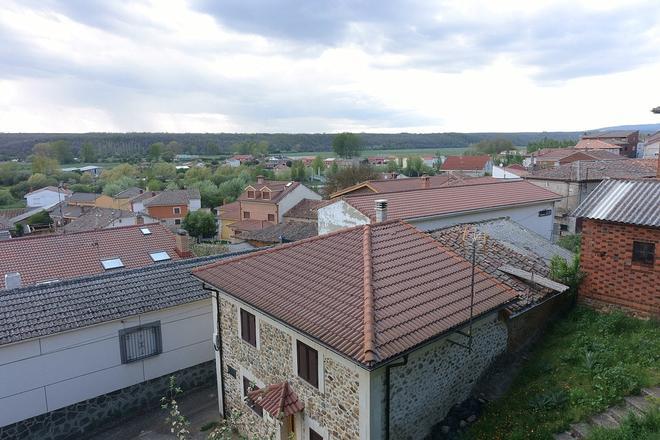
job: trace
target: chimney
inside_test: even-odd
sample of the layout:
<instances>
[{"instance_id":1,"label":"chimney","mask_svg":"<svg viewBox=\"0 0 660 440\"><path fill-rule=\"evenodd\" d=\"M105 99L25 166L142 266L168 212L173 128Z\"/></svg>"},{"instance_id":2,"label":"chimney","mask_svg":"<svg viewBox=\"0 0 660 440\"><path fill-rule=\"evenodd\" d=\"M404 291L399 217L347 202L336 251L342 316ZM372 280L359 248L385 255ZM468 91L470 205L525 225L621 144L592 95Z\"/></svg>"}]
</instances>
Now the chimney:
<instances>
[{"instance_id":1,"label":"chimney","mask_svg":"<svg viewBox=\"0 0 660 440\"><path fill-rule=\"evenodd\" d=\"M387 200L385 199L378 199L376 200L375 201L375 207L376 221L377 223L382 222L387 220Z\"/></svg>"},{"instance_id":2,"label":"chimney","mask_svg":"<svg viewBox=\"0 0 660 440\"><path fill-rule=\"evenodd\" d=\"M426 189L430 188L430 177L427 175L422 175L421 179L422 181L422 186L425 190Z\"/></svg>"},{"instance_id":3,"label":"chimney","mask_svg":"<svg viewBox=\"0 0 660 440\"><path fill-rule=\"evenodd\" d=\"M263 175L259 175L258 177L257 175L257 184L263 184L264 182L264 177Z\"/></svg>"},{"instance_id":4,"label":"chimney","mask_svg":"<svg viewBox=\"0 0 660 440\"><path fill-rule=\"evenodd\" d=\"M137 214L136 217L136 224L139 225L143 225L144 223L144 219L142 215L141 214Z\"/></svg>"},{"instance_id":5,"label":"chimney","mask_svg":"<svg viewBox=\"0 0 660 440\"><path fill-rule=\"evenodd\" d=\"M5 286L6 289L12 289L21 287L22 284L21 277L20 273L16 272L13 272L5 274L4 278Z\"/></svg>"},{"instance_id":6,"label":"chimney","mask_svg":"<svg viewBox=\"0 0 660 440\"><path fill-rule=\"evenodd\" d=\"M187 232L182 229L178 229L176 236L176 250L177 254L181 257L186 257L190 256L189 238Z\"/></svg>"}]
</instances>

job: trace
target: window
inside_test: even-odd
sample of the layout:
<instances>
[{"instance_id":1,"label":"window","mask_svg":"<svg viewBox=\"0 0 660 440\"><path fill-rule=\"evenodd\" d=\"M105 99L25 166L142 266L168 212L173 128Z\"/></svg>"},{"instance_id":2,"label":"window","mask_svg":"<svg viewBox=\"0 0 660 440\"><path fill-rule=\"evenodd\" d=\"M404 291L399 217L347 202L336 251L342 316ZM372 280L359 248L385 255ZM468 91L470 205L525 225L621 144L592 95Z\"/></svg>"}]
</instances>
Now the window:
<instances>
[{"instance_id":1,"label":"window","mask_svg":"<svg viewBox=\"0 0 660 440\"><path fill-rule=\"evenodd\" d=\"M323 440L323 436L315 431L311 428L309 430L309 440Z\"/></svg>"},{"instance_id":2,"label":"window","mask_svg":"<svg viewBox=\"0 0 660 440\"><path fill-rule=\"evenodd\" d=\"M151 235L152 233L149 228L140 228L141 231L143 235Z\"/></svg>"},{"instance_id":3,"label":"window","mask_svg":"<svg viewBox=\"0 0 660 440\"><path fill-rule=\"evenodd\" d=\"M256 198L255 197L255 191L253 190L248 190L247 193L247 198L252 199Z\"/></svg>"},{"instance_id":4,"label":"window","mask_svg":"<svg viewBox=\"0 0 660 440\"><path fill-rule=\"evenodd\" d=\"M246 311L246 310L241 309L240 312L241 338L252 346L256 347L256 322L255 315Z\"/></svg>"},{"instance_id":5,"label":"window","mask_svg":"<svg viewBox=\"0 0 660 440\"><path fill-rule=\"evenodd\" d=\"M175 219L174 222L175 225L180 225L181 223L181 219Z\"/></svg>"},{"instance_id":6,"label":"window","mask_svg":"<svg viewBox=\"0 0 660 440\"><path fill-rule=\"evenodd\" d=\"M270 192L266 191L262 191L262 199L266 200L270 200Z\"/></svg>"},{"instance_id":7,"label":"window","mask_svg":"<svg viewBox=\"0 0 660 440\"><path fill-rule=\"evenodd\" d=\"M541 217L546 216L550 216L552 214L552 210L550 209L546 209L538 212L538 216Z\"/></svg>"},{"instance_id":8,"label":"window","mask_svg":"<svg viewBox=\"0 0 660 440\"><path fill-rule=\"evenodd\" d=\"M181 212L181 208L179 207L174 207L173 210L174 214L180 214Z\"/></svg>"},{"instance_id":9,"label":"window","mask_svg":"<svg viewBox=\"0 0 660 440\"><path fill-rule=\"evenodd\" d=\"M632 261L636 263L648 265L653 265L655 262L655 243L634 241L633 244L633 252Z\"/></svg>"},{"instance_id":10,"label":"window","mask_svg":"<svg viewBox=\"0 0 660 440\"><path fill-rule=\"evenodd\" d=\"M151 253L150 254L151 259L155 262L164 261L170 260L171 258L168 253L164 251L163 251Z\"/></svg>"},{"instance_id":11,"label":"window","mask_svg":"<svg viewBox=\"0 0 660 440\"><path fill-rule=\"evenodd\" d=\"M318 352L300 341L297 341L297 363L298 375L312 385L318 388Z\"/></svg>"},{"instance_id":12,"label":"window","mask_svg":"<svg viewBox=\"0 0 660 440\"><path fill-rule=\"evenodd\" d=\"M125 364L160 354L162 351L162 345L160 321L155 322L121 330L119 332L120 348L121 362Z\"/></svg>"},{"instance_id":13,"label":"window","mask_svg":"<svg viewBox=\"0 0 660 440\"><path fill-rule=\"evenodd\" d=\"M124 267L124 265L121 259L118 258L114 259L101 260L101 263L104 269L107 270Z\"/></svg>"},{"instance_id":14,"label":"window","mask_svg":"<svg viewBox=\"0 0 660 440\"><path fill-rule=\"evenodd\" d=\"M246 399L246 403L258 416L263 416L263 408L249 399L248 396L248 392L252 390L257 390L259 389L256 385L252 384L250 380L243 376L243 392Z\"/></svg>"},{"instance_id":15,"label":"window","mask_svg":"<svg viewBox=\"0 0 660 440\"><path fill-rule=\"evenodd\" d=\"M250 212L248 211L244 211L243 214L243 218L246 219L250 219Z\"/></svg>"},{"instance_id":16,"label":"window","mask_svg":"<svg viewBox=\"0 0 660 440\"><path fill-rule=\"evenodd\" d=\"M274 214L268 214L268 221L273 222L275 221L275 217Z\"/></svg>"}]
</instances>

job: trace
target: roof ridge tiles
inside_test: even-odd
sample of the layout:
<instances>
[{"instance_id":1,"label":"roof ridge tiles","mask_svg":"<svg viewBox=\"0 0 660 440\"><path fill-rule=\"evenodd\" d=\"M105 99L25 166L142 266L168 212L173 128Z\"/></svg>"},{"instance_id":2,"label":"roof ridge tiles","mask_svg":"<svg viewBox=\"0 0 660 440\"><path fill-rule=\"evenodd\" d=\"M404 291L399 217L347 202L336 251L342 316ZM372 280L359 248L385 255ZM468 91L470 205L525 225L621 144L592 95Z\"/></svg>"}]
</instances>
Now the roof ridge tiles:
<instances>
[{"instance_id":1,"label":"roof ridge tiles","mask_svg":"<svg viewBox=\"0 0 660 440\"><path fill-rule=\"evenodd\" d=\"M351 194L339 195L333 199L340 200L346 200L348 199L379 196L386 198L393 194L420 191L430 191L444 189L455 188L467 186L493 185L500 184L508 184L520 182L520 180L514 179L500 179L486 180L475 183L469 183L473 179L482 179L490 176L482 176L484 177L467 178L469 179L462 178L452 181L448 181L442 184L444 185L430 188L414 188L404 189L387 193L370 193L350 195ZM457 181L463 184L456 184Z\"/></svg>"},{"instance_id":2,"label":"roof ridge tiles","mask_svg":"<svg viewBox=\"0 0 660 440\"><path fill-rule=\"evenodd\" d=\"M363 343L364 357L365 361L369 366L379 361L379 356L376 348L375 321L375 303L373 287L372 247L371 240L371 228L368 224L363 227L363 283Z\"/></svg>"}]
</instances>

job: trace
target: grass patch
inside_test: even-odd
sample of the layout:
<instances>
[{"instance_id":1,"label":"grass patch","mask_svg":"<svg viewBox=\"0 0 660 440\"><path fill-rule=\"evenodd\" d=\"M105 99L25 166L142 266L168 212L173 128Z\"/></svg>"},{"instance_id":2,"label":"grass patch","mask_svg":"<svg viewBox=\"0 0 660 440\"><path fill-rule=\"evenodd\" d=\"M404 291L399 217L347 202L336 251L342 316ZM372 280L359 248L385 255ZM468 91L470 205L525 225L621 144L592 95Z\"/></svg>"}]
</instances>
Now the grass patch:
<instances>
[{"instance_id":1,"label":"grass patch","mask_svg":"<svg viewBox=\"0 0 660 440\"><path fill-rule=\"evenodd\" d=\"M624 420L620 427L613 429L595 428L587 438L587 440L656 440L660 438L660 407L656 404L649 412L642 417L630 415Z\"/></svg>"},{"instance_id":2,"label":"grass patch","mask_svg":"<svg viewBox=\"0 0 660 440\"><path fill-rule=\"evenodd\" d=\"M566 430L570 423L585 420L588 416L599 413L628 395L639 393L641 387L654 386L660 384L660 324L656 321L644 321L631 318L621 313L601 314L584 307L577 307L569 313L567 317L553 325L535 348L505 397L487 406L484 415L464 436L469 439L552 439L552 434Z\"/></svg>"}]
</instances>

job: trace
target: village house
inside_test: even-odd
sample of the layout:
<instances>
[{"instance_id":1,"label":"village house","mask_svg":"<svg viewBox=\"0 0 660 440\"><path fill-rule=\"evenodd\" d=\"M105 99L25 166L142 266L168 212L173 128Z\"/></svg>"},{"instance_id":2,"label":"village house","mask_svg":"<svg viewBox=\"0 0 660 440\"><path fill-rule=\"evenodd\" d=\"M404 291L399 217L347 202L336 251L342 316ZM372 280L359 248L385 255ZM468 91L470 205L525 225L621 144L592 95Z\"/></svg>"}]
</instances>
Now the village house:
<instances>
[{"instance_id":1,"label":"village house","mask_svg":"<svg viewBox=\"0 0 660 440\"><path fill-rule=\"evenodd\" d=\"M554 203L560 199L559 195L525 181L488 178L480 182L476 179L466 179L463 184L459 183L436 188L404 191L382 194L372 194L352 196L340 199L318 210L318 233L323 234L347 227L377 222L382 218L405 220L422 230L426 231L461 223L504 217L508 217L547 239L552 239Z\"/></svg>"},{"instance_id":2,"label":"village house","mask_svg":"<svg viewBox=\"0 0 660 440\"><path fill-rule=\"evenodd\" d=\"M240 204L239 221L234 222L228 226L232 231L232 237L239 238L243 232L260 230L282 222L284 214L303 199L321 200L321 196L300 183L293 181L288 182L267 180L262 176L258 176L256 183L248 185L238 199Z\"/></svg>"},{"instance_id":3,"label":"village house","mask_svg":"<svg viewBox=\"0 0 660 440\"><path fill-rule=\"evenodd\" d=\"M236 201L218 207L216 211L218 215L218 235L220 240L228 240L232 239L234 231L229 227L240 220L240 201Z\"/></svg>"},{"instance_id":4,"label":"village house","mask_svg":"<svg viewBox=\"0 0 660 440\"><path fill-rule=\"evenodd\" d=\"M616 152L622 156L632 158L636 157L636 151L639 140L639 130L620 130L618 131L603 131L588 133L582 136L575 148L596 149L604 149ZM592 142L581 143L583 141L600 141L596 143ZM619 149L611 148L612 145ZM609 146L603 144L610 144L610 148Z\"/></svg>"},{"instance_id":5,"label":"village house","mask_svg":"<svg viewBox=\"0 0 660 440\"><path fill-rule=\"evenodd\" d=\"M526 181L559 194L561 198L555 205L555 213L556 235L570 234L575 233L575 217L571 214L577 207L604 178L636 178L655 177L657 168L657 160L641 159L626 159L624 160L587 161L579 161L553 168L534 171L525 177Z\"/></svg>"},{"instance_id":6,"label":"village house","mask_svg":"<svg viewBox=\"0 0 660 440\"><path fill-rule=\"evenodd\" d=\"M529 172L523 165L515 164L505 166L498 166L494 165L492 171L492 177L498 179L519 179L529 174Z\"/></svg>"},{"instance_id":7,"label":"village house","mask_svg":"<svg viewBox=\"0 0 660 440\"><path fill-rule=\"evenodd\" d=\"M660 157L660 131L648 137L645 141L641 152L637 152L639 157L652 159Z\"/></svg>"},{"instance_id":8,"label":"village house","mask_svg":"<svg viewBox=\"0 0 660 440\"><path fill-rule=\"evenodd\" d=\"M536 169L552 168L581 160L620 160L625 158L618 154L618 147L616 147L616 151L612 152L607 149L601 149L585 146L584 150L577 147L571 148L542 149L531 154L523 163L526 167ZM588 142L597 143L602 141L595 140L593 141L580 141L587 145Z\"/></svg>"},{"instance_id":9,"label":"village house","mask_svg":"<svg viewBox=\"0 0 660 440\"><path fill-rule=\"evenodd\" d=\"M0 386L0 439L28 438L41 439L87 437L104 424L111 424L144 411L160 409L160 398L167 394L169 375L176 375L178 385L188 391L200 387L208 387L215 383L215 375L212 334L213 325L210 295L199 282L190 276L192 268L215 261L226 256L214 256L180 261L152 261L137 269L115 269L91 276L3 291L0 295ZM77 275L90 273L83 269Z\"/></svg>"},{"instance_id":10,"label":"village house","mask_svg":"<svg viewBox=\"0 0 660 440\"><path fill-rule=\"evenodd\" d=\"M475 267L473 315L470 311L471 263L450 246L399 220L369 224L283 245L195 269L192 274L216 290L213 309L216 327L219 409L224 416L239 411L247 435L279 439L372 439L423 438L453 405L467 398L478 378L497 356L505 352L509 343L507 317L498 312L524 297L527 305L513 308L518 312L537 300L547 304L545 291L564 292L567 288L540 275L549 268L531 252L503 245L486 250L490 268ZM529 248L550 249L551 244L537 246L530 241ZM494 266L492 256L501 256L501 266ZM509 266L524 261L525 269ZM454 236L447 241L458 245ZM515 228L506 230L520 236ZM525 283L531 277L537 284Z\"/></svg>"},{"instance_id":11,"label":"village house","mask_svg":"<svg viewBox=\"0 0 660 440\"><path fill-rule=\"evenodd\" d=\"M620 308L644 316L660 317L660 266L659 262L660 236L660 175L655 179L606 179L581 203L574 213L582 233L581 250L581 268L586 277L580 289L579 300L598 308Z\"/></svg>"},{"instance_id":12,"label":"village house","mask_svg":"<svg viewBox=\"0 0 660 440\"><path fill-rule=\"evenodd\" d=\"M86 210L77 217L72 219L64 224L63 229L65 233L92 231L102 229L154 223L158 222L158 220L150 217L145 214L116 209L94 207Z\"/></svg>"},{"instance_id":13,"label":"village house","mask_svg":"<svg viewBox=\"0 0 660 440\"><path fill-rule=\"evenodd\" d=\"M139 196L132 200L133 207L133 211L140 212L145 212L149 216L156 219L170 227L175 227L181 224L187 213L196 211L201 208L201 198L199 190L195 188L180 190L169 190L160 192L142 201ZM138 202L143 206L143 210L135 209Z\"/></svg>"},{"instance_id":14,"label":"village house","mask_svg":"<svg viewBox=\"0 0 660 440\"><path fill-rule=\"evenodd\" d=\"M491 157L487 155L481 155L479 156L448 156L445 160L440 168L441 171L447 173L455 173L470 176L483 176L488 174L492 174L492 169L493 163Z\"/></svg>"},{"instance_id":15,"label":"village house","mask_svg":"<svg viewBox=\"0 0 660 440\"><path fill-rule=\"evenodd\" d=\"M0 242L0 289L45 283L98 274L124 268L136 268L150 265L157 261L174 260L191 256L180 235L176 236L165 227L157 223L152 224L112 228L86 232L18 238Z\"/></svg>"},{"instance_id":16,"label":"village house","mask_svg":"<svg viewBox=\"0 0 660 440\"><path fill-rule=\"evenodd\" d=\"M48 186L27 193L24 197L26 201L27 207L32 208L45 207L49 207L68 199L73 193L69 190L52 186Z\"/></svg>"}]
</instances>

